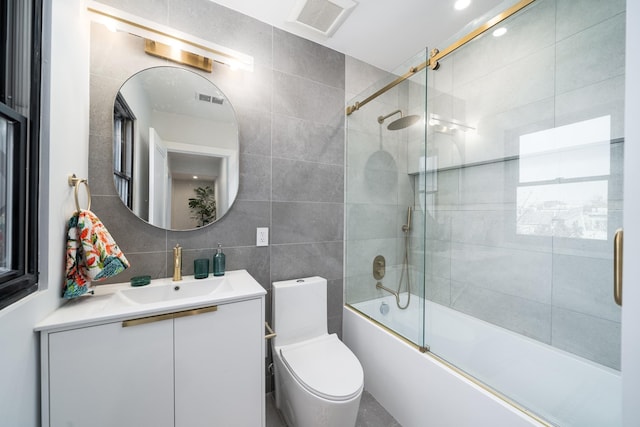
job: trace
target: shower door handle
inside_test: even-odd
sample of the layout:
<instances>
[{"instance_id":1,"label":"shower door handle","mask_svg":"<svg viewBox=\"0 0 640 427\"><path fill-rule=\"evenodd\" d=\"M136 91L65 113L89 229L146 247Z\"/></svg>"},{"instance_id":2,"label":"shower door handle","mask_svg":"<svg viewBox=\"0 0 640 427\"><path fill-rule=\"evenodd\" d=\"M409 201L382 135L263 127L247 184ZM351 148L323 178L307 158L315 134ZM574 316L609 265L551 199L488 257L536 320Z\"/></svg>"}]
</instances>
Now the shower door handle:
<instances>
[{"instance_id":1,"label":"shower door handle","mask_svg":"<svg viewBox=\"0 0 640 427\"><path fill-rule=\"evenodd\" d=\"M614 268L614 299L617 305L622 306L622 283L623 261L623 229L618 229L615 233L613 241L614 247L614 254L613 258Z\"/></svg>"}]
</instances>

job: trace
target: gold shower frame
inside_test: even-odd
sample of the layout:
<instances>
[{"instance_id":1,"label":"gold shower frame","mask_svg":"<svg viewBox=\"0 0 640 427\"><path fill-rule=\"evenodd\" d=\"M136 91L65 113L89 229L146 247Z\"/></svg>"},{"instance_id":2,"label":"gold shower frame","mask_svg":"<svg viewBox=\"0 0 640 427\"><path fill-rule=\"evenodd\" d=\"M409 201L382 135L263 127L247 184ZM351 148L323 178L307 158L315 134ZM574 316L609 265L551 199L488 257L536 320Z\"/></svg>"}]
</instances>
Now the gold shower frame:
<instances>
[{"instance_id":1,"label":"gold shower frame","mask_svg":"<svg viewBox=\"0 0 640 427\"><path fill-rule=\"evenodd\" d=\"M491 19L455 42L443 50L431 49L429 59L418 65L410 68L408 72L400 76L393 81L366 98L351 105L346 108L346 114L350 115L366 104L424 69L428 67L436 71L440 66L439 61L456 50L477 37L505 20L535 1L536 0L522 0Z\"/></svg>"}]
</instances>

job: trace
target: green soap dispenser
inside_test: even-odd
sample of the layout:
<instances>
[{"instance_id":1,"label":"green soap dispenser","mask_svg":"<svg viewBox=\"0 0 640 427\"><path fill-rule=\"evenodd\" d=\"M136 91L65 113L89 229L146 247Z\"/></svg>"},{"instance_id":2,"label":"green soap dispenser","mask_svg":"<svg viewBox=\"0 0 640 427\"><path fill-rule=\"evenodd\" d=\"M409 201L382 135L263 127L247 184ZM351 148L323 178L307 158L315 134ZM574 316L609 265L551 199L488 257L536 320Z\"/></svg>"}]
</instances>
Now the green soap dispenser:
<instances>
[{"instance_id":1,"label":"green soap dispenser","mask_svg":"<svg viewBox=\"0 0 640 427\"><path fill-rule=\"evenodd\" d=\"M223 276L225 273L225 255L222 251L222 247L219 243L216 253L213 257L213 276Z\"/></svg>"}]
</instances>

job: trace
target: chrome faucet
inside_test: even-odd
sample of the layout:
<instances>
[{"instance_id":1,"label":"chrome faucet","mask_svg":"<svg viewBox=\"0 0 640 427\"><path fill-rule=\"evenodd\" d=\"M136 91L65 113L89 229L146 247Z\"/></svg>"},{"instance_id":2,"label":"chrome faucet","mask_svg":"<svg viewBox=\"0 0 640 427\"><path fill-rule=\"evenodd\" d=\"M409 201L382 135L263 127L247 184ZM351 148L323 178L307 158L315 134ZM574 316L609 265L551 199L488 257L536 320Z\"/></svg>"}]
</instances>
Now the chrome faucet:
<instances>
[{"instance_id":1,"label":"chrome faucet","mask_svg":"<svg viewBox=\"0 0 640 427\"><path fill-rule=\"evenodd\" d=\"M173 258L174 262L173 275L173 281L182 281L182 248L177 243L173 251Z\"/></svg>"}]
</instances>

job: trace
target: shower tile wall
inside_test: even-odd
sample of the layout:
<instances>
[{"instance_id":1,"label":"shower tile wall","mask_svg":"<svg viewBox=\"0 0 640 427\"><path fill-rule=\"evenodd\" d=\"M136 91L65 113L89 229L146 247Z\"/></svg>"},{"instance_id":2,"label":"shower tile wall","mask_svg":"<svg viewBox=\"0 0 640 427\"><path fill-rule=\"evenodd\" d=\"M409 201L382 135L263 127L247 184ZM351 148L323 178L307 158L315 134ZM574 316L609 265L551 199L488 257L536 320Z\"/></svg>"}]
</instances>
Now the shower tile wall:
<instances>
[{"instance_id":1,"label":"shower tile wall","mask_svg":"<svg viewBox=\"0 0 640 427\"><path fill-rule=\"evenodd\" d=\"M112 173L111 113L116 92L127 77L144 68L160 65L176 65L145 54L142 40L120 33L111 33L101 25L91 24L91 117L89 175L93 196L93 207L131 261L132 267L111 281L125 281L135 275L150 274L154 277L169 277L172 269L171 249L178 242L183 248L183 274L193 274L193 258L211 257L218 242L224 246L227 257L227 269L247 269L269 292L273 281L316 275L324 276L329 280L328 311L330 332L341 332L343 288L343 217L345 58L343 54L302 39L207 0L104 0L103 3L253 56L256 64L253 72L234 71L215 63L212 73L200 73L212 81L227 95L237 114L240 133L240 189L235 203L227 214L215 224L199 230L182 232L163 231L139 220L120 202L115 192ZM256 227L269 227L271 246L255 247ZM267 296L267 320L271 317L270 292Z\"/></svg>"},{"instance_id":2,"label":"shower tile wall","mask_svg":"<svg viewBox=\"0 0 640 427\"><path fill-rule=\"evenodd\" d=\"M346 209L345 240L350 241L345 246L345 278L346 302L353 302L373 298L376 293L375 284L371 285L371 268L374 256L383 253L389 265L393 265L396 259L395 252L395 233L394 229L387 224L396 224L395 185L397 178L394 156L382 156L369 174L371 181L368 189L364 169L368 158L379 149L385 147L393 148L389 140L381 146L377 123L377 116L375 112L369 114L369 109L363 109L349 116L347 123L349 135L347 143L346 170L347 201ZM349 105L358 94L370 91L370 85L382 80L393 78L389 73L353 58L346 57L346 95L345 102ZM381 97L388 106L385 114L396 108L398 95L390 96L386 94ZM365 126L368 120L372 126ZM353 120L358 120L357 127ZM357 160L358 164L351 164Z\"/></svg>"},{"instance_id":3,"label":"shower tile wall","mask_svg":"<svg viewBox=\"0 0 640 427\"><path fill-rule=\"evenodd\" d=\"M624 103L624 1L603 2L588 0L538 0L507 23L508 34L498 39L488 34L471 43L443 61L439 70L429 75L428 112L459 120L475 128L472 132L450 134L429 130L428 154L438 156L437 192L427 200L427 298L615 369L620 369L620 309L612 301L612 235L622 222L623 111ZM609 175L604 178L607 188L606 239L571 238L559 232L548 235L527 235L517 230L518 204L522 158L518 159L521 135L596 118L610 115Z\"/></svg>"},{"instance_id":4,"label":"shower tile wall","mask_svg":"<svg viewBox=\"0 0 640 427\"><path fill-rule=\"evenodd\" d=\"M386 258L386 276L380 281L387 287L396 289L400 275L404 253L404 236L401 230L402 225L406 223L408 206L417 206L412 223L411 237L413 246L423 248L424 244L420 205L415 203L416 180L413 174L418 173L421 149L424 154L424 127L416 125L400 131L388 131L386 125L401 116L395 115L379 125L377 118L401 109L404 115L413 114L424 115L424 84L408 81L379 97L348 117L349 134L346 163L346 267L346 302L353 303L389 294L375 288L376 282L372 274L373 259L379 254ZM346 82L347 104L361 100L398 76L347 56L346 67ZM422 289L423 256L421 252L411 258L412 280L412 293ZM397 68L404 73L412 65L424 61L424 52ZM421 148L416 148L417 156L410 155L408 141L417 139L422 143ZM416 79L425 81L424 74ZM406 290L404 281L402 291Z\"/></svg>"}]
</instances>

